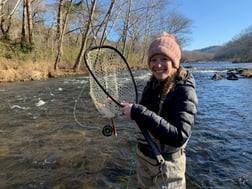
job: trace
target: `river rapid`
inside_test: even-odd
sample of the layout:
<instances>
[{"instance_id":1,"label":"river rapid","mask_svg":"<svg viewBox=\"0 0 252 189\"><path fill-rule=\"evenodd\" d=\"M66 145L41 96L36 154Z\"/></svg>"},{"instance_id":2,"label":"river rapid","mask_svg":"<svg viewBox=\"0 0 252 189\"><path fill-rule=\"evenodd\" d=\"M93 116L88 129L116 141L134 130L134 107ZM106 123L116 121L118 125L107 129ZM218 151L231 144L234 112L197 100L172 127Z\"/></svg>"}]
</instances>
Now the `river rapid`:
<instances>
[{"instance_id":1,"label":"river rapid","mask_svg":"<svg viewBox=\"0 0 252 189\"><path fill-rule=\"evenodd\" d=\"M81 189L134 188L135 182L135 173L134 169L135 149L136 142L135 137L136 126L134 122L127 119L123 116L115 118L118 136L104 137L101 132L103 125L110 124L110 120L101 116L96 110L89 95L88 76L70 76L72 77L57 78L39 81L10 83L0 83L0 189ZM233 64L228 62L218 63L199 63L184 64L193 74L196 80L199 103L195 126L186 150L187 156L187 184L189 189L217 189L221 188L236 189L247 189L252 188L252 95L252 80L240 77L238 80L232 81L225 78L215 81L210 79L216 73L224 73L231 68L252 68L252 63L246 63ZM133 71L141 96L141 91L149 77L148 70Z\"/></svg>"}]
</instances>

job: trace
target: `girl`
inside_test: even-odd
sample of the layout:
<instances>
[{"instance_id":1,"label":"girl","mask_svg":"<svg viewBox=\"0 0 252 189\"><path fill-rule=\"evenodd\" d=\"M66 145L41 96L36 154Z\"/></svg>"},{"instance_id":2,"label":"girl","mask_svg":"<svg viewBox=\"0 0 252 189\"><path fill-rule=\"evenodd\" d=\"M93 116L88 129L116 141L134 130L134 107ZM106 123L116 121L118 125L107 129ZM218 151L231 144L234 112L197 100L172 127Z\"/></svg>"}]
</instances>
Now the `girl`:
<instances>
[{"instance_id":1,"label":"girl","mask_svg":"<svg viewBox=\"0 0 252 189\"><path fill-rule=\"evenodd\" d=\"M145 189L149 188L182 189L186 188L186 181L185 177L186 163L185 148L191 134L192 127L195 121L195 117L197 110L197 97L195 87L195 81L191 73L180 65L181 51L173 35L164 32L152 42L149 48L148 55L148 66L152 74L151 78L145 87L139 104L122 103L123 106L122 111L127 117L135 121L139 126L148 130L153 140L157 145L161 154L165 161L160 168L155 158L155 155L143 136L140 131L137 138L138 143L136 161L136 168L138 183L138 188Z\"/></svg>"}]
</instances>

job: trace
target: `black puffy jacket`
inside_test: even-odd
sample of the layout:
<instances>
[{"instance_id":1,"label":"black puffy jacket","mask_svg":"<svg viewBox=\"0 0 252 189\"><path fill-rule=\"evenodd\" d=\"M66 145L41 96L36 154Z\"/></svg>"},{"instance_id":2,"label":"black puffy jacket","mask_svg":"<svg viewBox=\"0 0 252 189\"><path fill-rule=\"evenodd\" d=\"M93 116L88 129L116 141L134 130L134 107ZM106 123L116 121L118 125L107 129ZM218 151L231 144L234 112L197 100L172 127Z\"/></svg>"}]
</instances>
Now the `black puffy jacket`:
<instances>
[{"instance_id":1,"label":"black puffy jacket","mask_svg":"<svg viewBox=\"0 0 252 189\"><path fill-rule=\"evenodd\" d=\"M147 83L143 92L142 97L140 104L134 104L131 111L131 118L136 121L139 126L147 129L152 135L156 139L162 144L165 144L175 148L181 147L187 140L191 134L192 127L195 121L195 117L197 110L197 98L195 86L195 81L191 73L187 71L186 76L182 79L176 80L174 89L170 91L167 95L161 110L160 115L157 114L159 107L160 95L162 91L162 86L154 90L151 82Z\"/></svg>"}]
</instances>

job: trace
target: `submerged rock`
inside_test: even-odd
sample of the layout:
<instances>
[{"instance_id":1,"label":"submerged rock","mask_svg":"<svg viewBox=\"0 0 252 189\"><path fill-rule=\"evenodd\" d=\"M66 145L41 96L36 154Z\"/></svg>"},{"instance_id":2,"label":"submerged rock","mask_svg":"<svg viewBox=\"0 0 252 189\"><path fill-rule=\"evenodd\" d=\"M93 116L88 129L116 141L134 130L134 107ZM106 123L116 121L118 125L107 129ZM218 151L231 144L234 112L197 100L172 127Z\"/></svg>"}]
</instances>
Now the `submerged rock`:
<instances>
[{"instance_id":1,"label":"submerged rock","mask_svg":"<svg viewBox=\"0 0 252 189\"><path fill-rule=\"evenodd\" d=\"M252 69L244 69L242 70L241 70L240 74L244 77L248 78L252 78Z\"/></svg>"},{"instance_id":2,"label":"submerged rock","mask_svg":"<svg viewBox=\"0 0 252 189\"><path fill-rule=\"evenodd\" d=\"M234 73L228 73L227 75L227 79L230 80L238 80L238 76Z\"/></svg>"},{"instance_id":3,"label":"submerged rock","mask_svg":"<svg viewBox=\"0 0 252 189\"><path fill-rule=\"evenodd\" d=\"M220 73L216 73L212 76L212 80L219 80L223 78L224 76L225 78L225 75Z\"/></svg>"}]
</instances>

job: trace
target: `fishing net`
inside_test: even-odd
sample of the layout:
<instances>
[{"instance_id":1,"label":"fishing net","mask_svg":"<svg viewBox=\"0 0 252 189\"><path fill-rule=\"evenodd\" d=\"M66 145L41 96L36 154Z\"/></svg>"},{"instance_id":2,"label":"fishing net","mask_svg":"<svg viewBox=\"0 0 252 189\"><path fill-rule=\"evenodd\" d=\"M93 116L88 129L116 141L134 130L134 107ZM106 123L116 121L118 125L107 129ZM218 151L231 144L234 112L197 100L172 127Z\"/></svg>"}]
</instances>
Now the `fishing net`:
<instances>
[{"instance_id":1,"label":"fishing net","mask_svg":"<svg viewBox=\"0 0 252 189\"><path fill-rule=\"evenodd\" d=\"M89 78L90 88L90 95L98 111L103 115L108 118L112 118L120 114L120 103L123 102L137 103L137 91L135 82L131 71L125 59L118 50L112 47L108 46L102 46L100 47L93 47L87 50L84 55L85 63L91 75Z\"/></svg>"}]
</instances>

